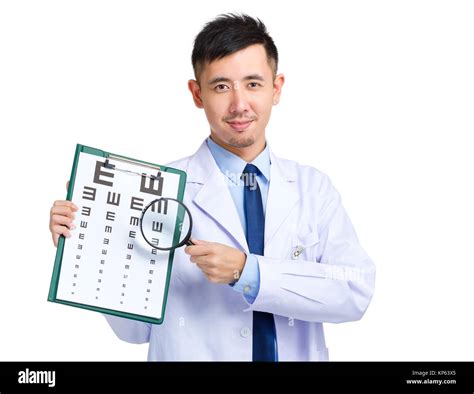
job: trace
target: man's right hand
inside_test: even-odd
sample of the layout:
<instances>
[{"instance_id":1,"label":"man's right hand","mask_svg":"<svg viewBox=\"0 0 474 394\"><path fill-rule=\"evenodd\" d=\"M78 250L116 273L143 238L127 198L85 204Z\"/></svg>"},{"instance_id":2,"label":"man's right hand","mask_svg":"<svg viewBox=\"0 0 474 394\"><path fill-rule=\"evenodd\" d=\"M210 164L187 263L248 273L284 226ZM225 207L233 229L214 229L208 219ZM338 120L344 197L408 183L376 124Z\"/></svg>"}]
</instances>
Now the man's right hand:
<instances>
[{"instance_id":1,"label":"man's right hand","mask_svg":"<svg viewBox=\"0 0 474 394\"><path fill-rule=\"evenodd\" d=\"M78 207L70 201L64 200L58 200L54 202L54 203L50 211L50 221L49 228L51 232L54 245L57 246L59 237L61 234L68 238L71 236L70 231L75 228L73 222L75 218L74 212L78 211Z\"/></svg>"}]
</instances>

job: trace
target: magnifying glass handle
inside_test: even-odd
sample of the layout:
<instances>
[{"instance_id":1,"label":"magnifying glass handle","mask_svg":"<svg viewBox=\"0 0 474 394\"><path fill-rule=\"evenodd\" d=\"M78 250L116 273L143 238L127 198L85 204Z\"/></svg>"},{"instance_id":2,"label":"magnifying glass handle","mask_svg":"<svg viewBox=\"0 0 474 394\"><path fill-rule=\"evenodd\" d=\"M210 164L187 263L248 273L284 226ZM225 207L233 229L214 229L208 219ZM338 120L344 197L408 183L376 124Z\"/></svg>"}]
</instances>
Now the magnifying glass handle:
<instances>
[{"instance_id":1,"label":"magnifying glass handle","mask_svg":"<svg viewBox=\"0 0 474 394\"><path fill-rule=\"evenodd\" d=\"M190 240L189 239L186 243L186 245L192 246L190 245L196 245Z\"/></svg>"}]
</instances>

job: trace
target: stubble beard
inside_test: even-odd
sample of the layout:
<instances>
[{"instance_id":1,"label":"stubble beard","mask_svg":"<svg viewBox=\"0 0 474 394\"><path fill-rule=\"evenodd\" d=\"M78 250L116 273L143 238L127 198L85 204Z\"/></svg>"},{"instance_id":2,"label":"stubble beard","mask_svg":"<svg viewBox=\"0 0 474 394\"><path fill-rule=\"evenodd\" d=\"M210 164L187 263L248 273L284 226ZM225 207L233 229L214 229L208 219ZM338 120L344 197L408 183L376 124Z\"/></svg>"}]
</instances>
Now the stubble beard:
<instances>
[{"instance_id":1,"label":"stubble beard","mask_svg":"<svg viewBox=\"0 0 474 394\"><path fill-rule=\"evenodd\" d=\"M250 137L246 138L240 139L235 138L231 138L229 141L229 145L235 148L246 148L253 145L255 142L254 138Z\"/></svg>"}]
</instances>

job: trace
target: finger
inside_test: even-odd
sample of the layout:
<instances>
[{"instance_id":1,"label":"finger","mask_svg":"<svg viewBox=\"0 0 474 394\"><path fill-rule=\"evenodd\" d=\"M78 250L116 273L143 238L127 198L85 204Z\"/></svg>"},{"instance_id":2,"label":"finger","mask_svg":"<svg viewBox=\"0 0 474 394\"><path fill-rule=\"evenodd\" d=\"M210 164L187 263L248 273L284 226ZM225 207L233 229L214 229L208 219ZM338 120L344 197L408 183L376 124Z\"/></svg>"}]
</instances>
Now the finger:
<instances>
[{"instance_id":1,"label":"finger","mask_svg":"<svg viewBox=\"0 0 474 394\"><path fill-rule=\"evenodd\" d=\"M51 224L52 226L60 224L58 225L61 225L66 226L72 230L73 229L76 227L71 219L72 218L66 217L68 216L58 215L55 214L51 216Z\"/></svg>"},{"instance_id":2,"label":"finger","mask_svg":"<svg viewBox=\"0 0 474 394\"><path fill-rule=\"evenodd\" d=\"M189 245L185 248L185 252L189 254L194 254L198 253L198 254L203 252L204 251L209 249L209 246L207 245Z\"/></svg>"},{"instance_id":3,"label":"finger","mask_svg":"<svg viewBox=\"0 0 474 394\"><path fill-rule=\"evenodd\" d=\"M217 265L212 263L206 256L201 256L197 257L194 257L194 263L202 270L208 270L217 269L218 267Z\"/></svg>"},{"instance_id":4,"label":"finger","mask_svg":"<svg viewBox=\"0 0 474 394\"><path fill-rule=\"evenodd\" d=\"M209 254L207 250L200 249L193 247L188 247L185 249L185 253L191 256L206 256Z\"/></svg>"},{"instance_id":5,"label":"finger","mask_svg":"<svg viewBox=\"0 0 474 394\"><path fill-rule=\"evenodd\" d=\"M69 218L73 219L76 217L75 216L72 209L68 206L53 206L50 212L51 216L54 215L60 215L69 217Z\"/></svg>"},{"instance_id":6,"label":"finger","mask_svg":"<svg viewBox=\"0 0 474 394\"><path fill-rule=\"evenodd\" d=\"M206 246L210 246L213 243L206 241L194 239L190 239L190 240L192 243L192 245L187 246L185 249L185 253L189 254L198 253L202 253L204 252ZM188 249L193 247L196 246L202 246L204 249L196 248L190 249Z\"/></svg>"},{"instance_id":7,"label":"finger","mask_svg":"<svg viewBox=\"0 0 474 394\"><path fill-rule=\"evenodd\" d=\"M51 228L51 229L53 236L53 238L56 234L59 239L59 235L62 235L66 237L66 238L70 238L71 236L71 234L69 230L66 226L57 225L53 225Z\"/></svg>"},{"instance_id":8,"label":"finger","mask_svg":"<svg viewBox=\"0 0 474 394\"><path fill-rule=\"evenodd\" d=\"M66 206L70 207L73 211L77 211L78 209L77 205L76 205L70 201L66 200L56 200L53 205L54 206Z\"/></svg>"},{"instance_id":9,"label":"finger","mask_svg":"<svg viewBox=\"0 0 474 394\"><path fill-rule=\"evenodd\" d=\"M197 262L201 262L201 257L199 256L191 256L190 259L191 262L197 264L199 263Z\"/></svg>"},{"instance_id":10,"label":"finger","mask_svg":"<svg viewBox=\"0 0 474 394\"><path fill-rule=\"evenodd\" d=\"M193 256L193 255L197 255L198 251L194 245L190 245L192 246L187 246L184 250L186 254Z\"/></svg>"},{"instance_id":11,"label":"finger","mask_svg":"<svg viewBox=\"0 0 474 394\"><path fill-rule=\"evenodd\" d=\"M203 273L207 275L211 275L214 271L210 268L205 265L197 264L196 264L197 266Z\"/></svg>"},{"instance_id":12,"label":"finger","mask_svg":"<svg viewBox=\"0 0 474 394\"><path fill-rule=\"evenodd\" d=\"M213 243L207 242L204 244L187 246L185 249L185 253L189 254L190 255L202 256L207 255L213 252Z\"/></svg>"},{"instance_id":13,"label":"finger","mask_svg":"<svg viewBox=\"0 0 474 394\"><path fill-rule=\"evenodd\" d=\"M204 272L204 274L209 282L216 284L222 283L226 283L224 279L223 281L222 278L214 273L208 273Z\"/></svg>"},{"instance_id":14,"label":"finger","mask_svg":"<svg viewBox=\"0 0 474 394\"><path fill-rule=\"evenodd\" d=\"M205 267L209 265L208 261L207 256L191 256L190 259L190 261L196 264L201 267Z\"/></svg>"},{"instance_id":15,"label":"finger","mask_svg":"<svg viewBox=\"0 0 474 394\"><path fill-rule=\"evenodd\" d=\"M198 260L199 258L195 256L191 256L189 260L191 261L189 262L196 264L198 267L199 268L202 270L202 267L198 264Z\"/></svg>"},{"instance_id":16,"label":"finger","mask_svg":"<svg viewBox=\"0 0 474 394\"><path fill-rule=\"evenodd\" d=\"M191 238L191 242L192 241L194 245L202 245L209 244L210 242L202 240L198 240L198 239Z\"/></svg>"},{"instance_id":17,"label":"finger","mask_svg":"<svg viewBox=\"0 0 474 394\"><path fill-rule=\"evenodd\" d=\"M55 247L57 247L58 243L59 235L56 233L51 233L52 235L53 242Z\"/></svg>"}]
</instances>

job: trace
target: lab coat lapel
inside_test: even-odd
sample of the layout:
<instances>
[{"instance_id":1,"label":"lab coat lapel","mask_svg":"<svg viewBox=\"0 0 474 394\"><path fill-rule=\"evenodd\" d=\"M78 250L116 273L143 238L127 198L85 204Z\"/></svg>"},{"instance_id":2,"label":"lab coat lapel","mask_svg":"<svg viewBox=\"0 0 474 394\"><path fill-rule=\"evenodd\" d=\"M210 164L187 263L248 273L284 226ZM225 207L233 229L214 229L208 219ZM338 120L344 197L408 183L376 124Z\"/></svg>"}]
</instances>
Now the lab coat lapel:
<instances>
[{"instance_id":1,"label":"lab coat lapel","mask_svg":"<svg viewBox=\"0 0 474 394\"><path fill-rule=\"evenodd\" d=\"M285 220L294 208L296 204L300 199L297 187L297 171L293 162L282 160L274 156L270 149L271 166L270 173L270 182L267 200L265 219L265 245L269 244L271 240Z\"/></svg>"},{"instance_id":2,"label":"lab coat lapel","mask_svg":"<svg viewBox=\"0 0 474 394\"><path fill-rule=\"evenodd\" d=\"M248 252L248 248L244 232L233 200L228 188L227 178L219 169L205 141L190 161L187 173L187 183L199 183L203 185L194 197L193 202L209 216L213 218L235 241L244 250Z\"/></svg>"}]
</instances>

